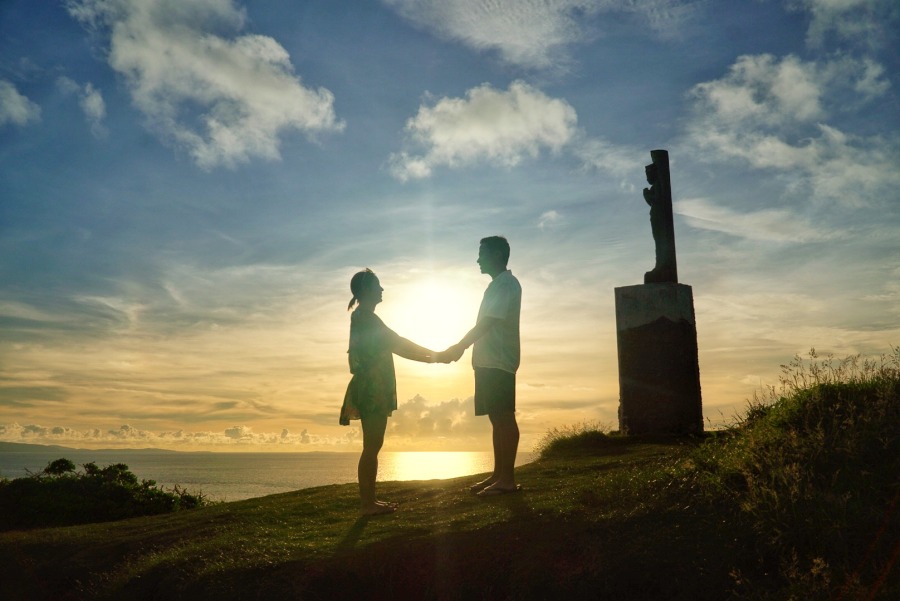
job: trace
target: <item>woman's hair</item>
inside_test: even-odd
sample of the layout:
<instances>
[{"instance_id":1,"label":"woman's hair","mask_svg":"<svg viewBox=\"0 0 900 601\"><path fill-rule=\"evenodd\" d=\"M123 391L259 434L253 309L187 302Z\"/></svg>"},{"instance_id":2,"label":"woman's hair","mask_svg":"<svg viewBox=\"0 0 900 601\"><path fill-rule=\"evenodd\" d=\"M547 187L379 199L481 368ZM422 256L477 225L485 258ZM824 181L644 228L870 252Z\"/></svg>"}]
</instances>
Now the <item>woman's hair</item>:
<instances>
[{"instance_id":1,"label":"woman's hair","mask_svg":"<svg viewBox=\"0 0 900 601\"><path fill-rule=\"evenodd\" d=\"M367 288L377 281L377 277L371 269L367 268L365 270L358 272L351 278L350 287L353 296L349 302L347 310L351 310L358 301L361 296Z\"/></svg>"}]
</instances>

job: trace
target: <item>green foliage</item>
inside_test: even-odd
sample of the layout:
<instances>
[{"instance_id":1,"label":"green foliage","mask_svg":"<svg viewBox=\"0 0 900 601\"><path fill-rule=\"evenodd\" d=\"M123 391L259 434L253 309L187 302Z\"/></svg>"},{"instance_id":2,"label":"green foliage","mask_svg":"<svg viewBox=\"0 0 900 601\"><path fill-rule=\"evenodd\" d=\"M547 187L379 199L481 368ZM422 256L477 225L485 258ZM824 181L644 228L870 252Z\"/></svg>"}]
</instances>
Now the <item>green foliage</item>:
<instances>
[{"instance_id":1,"label":"green foliage","mask_svg":"<svg viewBox=\"0 0 900 601\"><path fill-rule=\"evenodd\" d=\"M41 471L24 478L0 481L0 530L39 527L49 527L109 521L138 516L152 515L207 505L209 501L201 494L191 494L177 486L170 490L163 490L152 480L140 480L122 463L101 467L92 462L83 465L84 473L76 472L74 462L62 458L51 462Z\"/></svg>"},{"instance_id":2,"label":"green foliage","mask_svg":"<svg viewBox=\"0 0 900 601\"><path fill-rule=\"evenodd\" d=\"M534 452L538 454L541 460L573 453L578 454L608 446L616 434L612 433L608 427L597 422L583 422L572 426L566 426L549 430L535 446Z\"/></svg>"},{"instance_id":3,"label":"green foliage","mask_svg":"<svg viewBox=\"0 0 900 601\"><path fill-rule=\"evenodd\" d=\"M900 537L896 513L900 479L900 347L878 361L862 360L856 355L837 362L830 356L820 359L813 349L806 362L798 356L783 368L778 390L773 387L754 397L745 414L731 431L704 444L681 471L694 479L698 491L708 502L734 507L737 518L757 531L761 565L775 566L783 581L782 598L831 599L837 591L860 594L866 590L862 583L874 583L889 569L892 546ZM768 585L760 574L756 580L746 572L735 571L735 579L750 598L765 599Z\"/></svg>"},{"instance_id":4,"label":"green foliage","mask_svg":"<svg viewBox=\"0 0 900 601\"><path fill-rule=\"evenodd\" d=\"M44 468L43 472L48 475L58 476L73 472L75 471L76 467L73 461L63 458L51 462Z\"/></svg>"}]
</instances>

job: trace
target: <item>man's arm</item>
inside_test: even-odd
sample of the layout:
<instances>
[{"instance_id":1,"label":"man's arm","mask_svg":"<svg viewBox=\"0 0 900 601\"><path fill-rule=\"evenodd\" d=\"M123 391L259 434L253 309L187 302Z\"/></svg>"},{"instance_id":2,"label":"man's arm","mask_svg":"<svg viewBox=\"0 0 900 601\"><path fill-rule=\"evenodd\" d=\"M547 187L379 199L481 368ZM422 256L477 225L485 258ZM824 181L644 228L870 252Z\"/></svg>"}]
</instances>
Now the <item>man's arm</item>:
<instances>
[{"instance_id":1,"label":"man's arm","mask_svg":"<svg viewBox=\"0 0 900 601\"><path fill-rule=\"evenodd\" d=\"M502 319L493 317L483 317L458 343L450 347L441 354L452 361L456 361L460 358L467 348L498 324L502 322Z\"/></svg>"}]
</instances>

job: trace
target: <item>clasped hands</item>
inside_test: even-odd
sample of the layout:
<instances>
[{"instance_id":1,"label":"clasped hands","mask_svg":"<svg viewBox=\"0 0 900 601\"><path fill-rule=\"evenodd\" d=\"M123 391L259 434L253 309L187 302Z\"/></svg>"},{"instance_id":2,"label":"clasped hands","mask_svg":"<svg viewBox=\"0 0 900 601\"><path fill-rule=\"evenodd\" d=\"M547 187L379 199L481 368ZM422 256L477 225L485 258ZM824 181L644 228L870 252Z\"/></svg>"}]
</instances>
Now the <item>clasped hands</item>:
<instances>
[{"instance_id":1,"label":"clasped hands","mask_svg":"<svg viewBox=\"0 0 900 601\"><path fill-rule=\"evenodd\" d=\"M436 363L449 363L457 361L461 358L466 349L464 345L457 343L440 352L434 353L431 358L431 362Z\"/></svg>"}]
</instances>

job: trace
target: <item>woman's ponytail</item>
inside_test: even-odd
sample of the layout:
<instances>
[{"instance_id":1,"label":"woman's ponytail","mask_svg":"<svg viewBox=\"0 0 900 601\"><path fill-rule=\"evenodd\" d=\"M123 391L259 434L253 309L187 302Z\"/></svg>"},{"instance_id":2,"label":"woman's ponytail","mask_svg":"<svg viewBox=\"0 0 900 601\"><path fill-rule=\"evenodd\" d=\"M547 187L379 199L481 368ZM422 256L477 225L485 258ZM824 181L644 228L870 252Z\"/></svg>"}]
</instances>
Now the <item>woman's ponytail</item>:
<instances>
[{"instance_id":1,"label":"woman's ponytail","mask_svg":"<svg viewBox=\"0 0 900 601\"><path fill-rule=\"evenodd\" d=\"M372 270L367 268L364 270L356 273L351 279L350 286L353 296L349 302L347 310L350 311L358 301L370 284L372 278L377 278Z\"/></svg>"}]
</instances>

